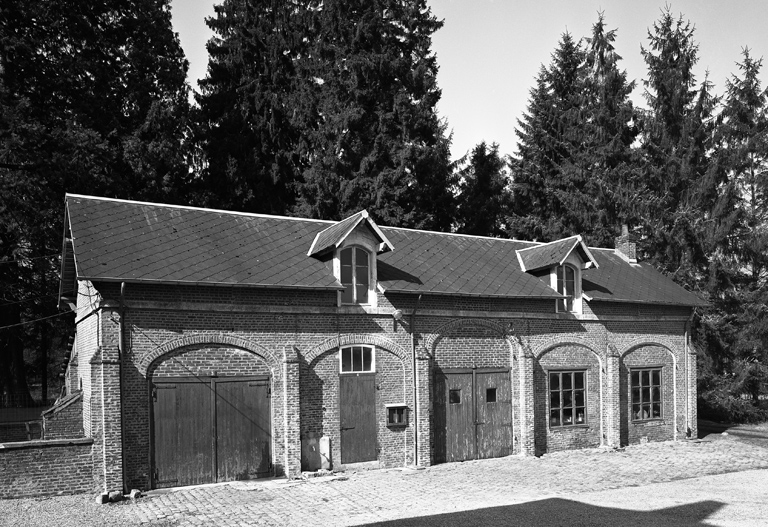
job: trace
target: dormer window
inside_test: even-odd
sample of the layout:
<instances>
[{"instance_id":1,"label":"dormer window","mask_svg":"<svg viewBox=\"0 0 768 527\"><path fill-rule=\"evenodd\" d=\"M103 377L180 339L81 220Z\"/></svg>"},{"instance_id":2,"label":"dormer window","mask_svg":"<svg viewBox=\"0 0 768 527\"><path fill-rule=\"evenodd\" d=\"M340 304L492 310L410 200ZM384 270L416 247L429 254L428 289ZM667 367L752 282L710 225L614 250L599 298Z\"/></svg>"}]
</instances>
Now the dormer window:
<instances>
[{"instance_id":1,"label":"dormer window","mask_svg":"<svg viewBox=\"0 0 768 527\"><path fill-rule=\"evenodd\" d=\"M558 312L574 312L574 299L577 293L576 287L577 283L577 272L575 268L566 264L557 267L557 291L566 298L558 300Z\"/></svg>"},{"instance_id":2,"label":"dormer window","mask_svg":"<svg viewBox=\"0 0 768 527\"><path fill-rule=\"evenodd\" d=\"M337 294L338 306L360 306L369 309L377 307L376 283L377 279L377 255L394 250L394 248L382 231L370 217L366 211L361 211L339 222L332 224L317 234L308 252L308 256L322 259L328 263L329 252L332 256L333 277L338 281L336 285L341 287Z\"/></svg>"},{"instance_id":3,"label":"dormer window","mask_svg":"<svg viewBox=\"0 0 768 527\"><path fill-rule=\"evenodd\" d=\"M521 270L530 273L544 281L562 297L555 301L555 311L561 313L582 314L584 297L581 286L582 272L587 269L599 267L597 262L580 236L573 236L568 238L544 244L540 244L516 250Z\"/></svg>"},{"instance_id":4,"label":"dormer window","mask_svg":"<svg viewBox=\"0 0 768 527\"><path fill-rule=\"evenodd\" d=\"M369 304L369 292L371 280L370 271L370 254L364 249L357 247L349 247L341 250L339 255L340 261L340 280L345 289L341 293L341 304Z\"/></svg>"}]
</instances>

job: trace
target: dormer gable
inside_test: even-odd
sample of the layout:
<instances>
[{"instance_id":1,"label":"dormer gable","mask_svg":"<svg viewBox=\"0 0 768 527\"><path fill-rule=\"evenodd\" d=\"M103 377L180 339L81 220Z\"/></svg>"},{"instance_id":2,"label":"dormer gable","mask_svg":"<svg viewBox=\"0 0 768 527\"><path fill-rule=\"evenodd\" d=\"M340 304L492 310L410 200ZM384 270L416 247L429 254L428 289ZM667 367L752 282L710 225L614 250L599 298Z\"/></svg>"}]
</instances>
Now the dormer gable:
<instances>
[{"instance_id":1,"label":"dormer gable","mask_svg":"<svg viewBox=\"0 0 768 527\"><path fill-rule=\"evenodd\" d=\"M522 270L537 276L546 282L562 296L556 303L556 311L560 312L581 314L583 297L581 282L582 271L587 269L600 267L580 235L515 251Z\"/></svg>"},{"instance_id":2,"label":"dormer gable","mask_svg":"<svg viewBox=\"0 0 768 527\"><path fill-rule=\"evenodd\" d=\"M376 254L381 254L385 252L394 250L393 246L365 209L341 221L330 226L316 235L310 248L307 255L317 257L335 250L344 245L347 240L353 232L365 229L377 240L377 245L375 249Z\"/></svg>"},{"instance_id":3,"label":"dormer gable","mask_svg":"<svg viewBox=\"0 0 768 527\"><path fill-rule=\"evenodd\" d=\"M532 273L540 270L563 265L569 260L573 263L579 262L579 269L599 268L599 265L579 234L571 237L523 249L516 250L522 271ZM572 258L573 254L577 259Z\"/></svg>"},{"instance_id":4,"label":"dormer gable","mask_svg":"<svg viewBox=\"0 0 768 527\"><path fill-rule=\"evenodd\" d=\"M332 254L333 269L334 277L343 285L343 290L338 293L338 306L362 306L377 307L377 255L394 250L391 243L365 210L363 210L327 228L316 235L308 252L309 257L321 257Z\"/></svg>"}]
</instances>

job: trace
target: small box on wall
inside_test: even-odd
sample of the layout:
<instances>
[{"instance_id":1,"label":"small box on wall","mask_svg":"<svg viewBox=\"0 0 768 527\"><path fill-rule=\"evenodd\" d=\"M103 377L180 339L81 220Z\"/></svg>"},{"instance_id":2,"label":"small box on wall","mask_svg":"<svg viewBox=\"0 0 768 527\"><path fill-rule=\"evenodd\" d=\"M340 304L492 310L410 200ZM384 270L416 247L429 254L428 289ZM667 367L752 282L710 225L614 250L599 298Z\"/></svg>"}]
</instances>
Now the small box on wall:
<instances>
[{"instance_id":1,"label":"small box on wall","mask_svg":"<svg viewBox=\"0 0 768 527\"><path fill-rule=\"evenodd\" d=\"M386 404L387 426L390 427L404 427L408 426L408 407L403 403L396 404Z\"/></svg>"}]
</instances>

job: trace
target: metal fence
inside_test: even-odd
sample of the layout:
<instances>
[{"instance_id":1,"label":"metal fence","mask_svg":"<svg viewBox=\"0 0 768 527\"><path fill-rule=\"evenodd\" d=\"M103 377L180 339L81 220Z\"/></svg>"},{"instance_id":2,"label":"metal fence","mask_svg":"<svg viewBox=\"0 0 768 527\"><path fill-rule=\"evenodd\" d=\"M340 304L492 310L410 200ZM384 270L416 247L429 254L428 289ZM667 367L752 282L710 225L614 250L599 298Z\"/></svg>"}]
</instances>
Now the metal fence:
<instances>
[{"instance_id":1,"label":"metal fence","mask_svg":"<svg viewBox=\"0 0 768 527\"><path fill-rule=\"evenodd\" d=\"M26 441L41 438L42 428L42 419L41 414L53 405L55 398L51 398L45 401L36 400L9 394L0 394L0 442L7 442Z\"/></svg>"}]
</instances>

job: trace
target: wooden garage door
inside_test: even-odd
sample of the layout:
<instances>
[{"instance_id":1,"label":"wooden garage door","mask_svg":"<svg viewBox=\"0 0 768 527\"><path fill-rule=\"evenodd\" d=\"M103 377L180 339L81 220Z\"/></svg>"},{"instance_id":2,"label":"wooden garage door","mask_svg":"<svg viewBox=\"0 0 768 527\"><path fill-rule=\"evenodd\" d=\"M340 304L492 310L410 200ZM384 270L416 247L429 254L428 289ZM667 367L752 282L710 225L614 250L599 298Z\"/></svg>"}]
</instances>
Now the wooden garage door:
<instances>
[{"instance_id":1,"label":"wooden garage door","mask_svg":"<svg viewBox=\"0 0 768 527\"><path fill-rule=\"evenodd\" d=\"M509 371L505 369L456 369L437 371L435 377L435 462L449 462L506 456L512 453L512 420L511 387Z\"/></svg>"},{"instance_id":2,"label":"wooden garage door","mask_svg":"<svg viewBox=\"0 0 768 527\"><path fill-rule=\"evenodd\" d=\"M271 440L269 379L265 377L231 378L170 378L156 379L152 386L153 432L153 488L160 488L253 478L268 475L270 471L270 448Z\"/></svg>"}]
</instances>

